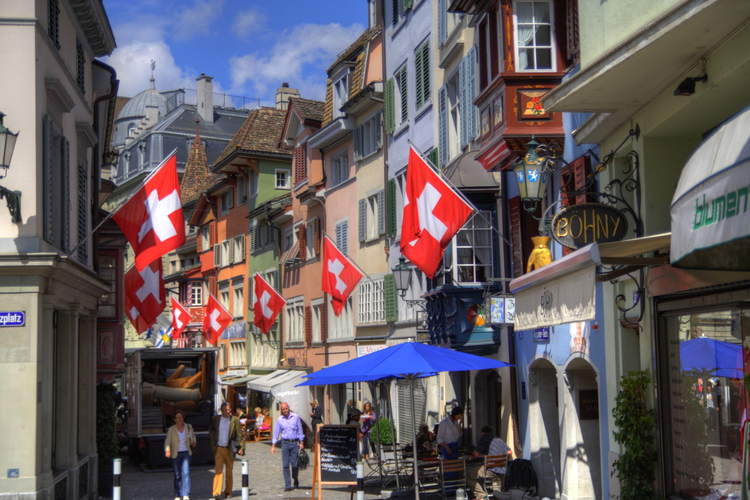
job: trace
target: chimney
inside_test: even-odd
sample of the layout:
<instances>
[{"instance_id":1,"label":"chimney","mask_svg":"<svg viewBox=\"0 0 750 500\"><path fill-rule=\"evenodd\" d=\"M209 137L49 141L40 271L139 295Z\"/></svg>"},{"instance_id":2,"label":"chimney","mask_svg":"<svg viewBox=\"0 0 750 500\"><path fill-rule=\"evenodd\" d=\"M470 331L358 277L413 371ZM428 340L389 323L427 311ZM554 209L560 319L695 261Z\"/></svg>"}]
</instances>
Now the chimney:
<instances>
[{"instance_id":1,"label":"chimney","mask_svg":"<svg viewBox=\"0 0 750 500\"><path fill-rule=\"evenodd\" d=\"M196 79L197 83L197 110L201 118L204 123L214 123L213 85L212 83L213 77L201 73L200 77Z\"/></svg>"},{"instance_id":2,"label":"chimney","mask_svg":"<svg viewBox=\"0 0 750 500\"><path fill-rule=\"evenodd\" d=\"M277 89L276 94L276 109L281 109L285 110L288 109L288 102L291 97L300 97L300 93L298 89L289 88L289 83L283 82L281 87Z\"/></svg>"}]
</instances>

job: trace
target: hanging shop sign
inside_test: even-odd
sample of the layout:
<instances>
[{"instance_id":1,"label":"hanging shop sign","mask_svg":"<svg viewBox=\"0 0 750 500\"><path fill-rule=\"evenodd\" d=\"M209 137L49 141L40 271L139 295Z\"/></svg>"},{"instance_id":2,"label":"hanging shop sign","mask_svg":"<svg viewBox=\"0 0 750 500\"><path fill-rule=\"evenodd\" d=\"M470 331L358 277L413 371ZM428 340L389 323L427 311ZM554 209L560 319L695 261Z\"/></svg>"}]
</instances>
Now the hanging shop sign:
<instances>
[{"instance_id":1,"label":"hanging shop sign","mask_svg":"<svg viewBox=\"0 0 750 500\"><path fill-rule=\"evenodd\" d=\"M6 312L0 312L0 327L20 327L25 325L25 311L8 311Z\"/></svg>"},{"instance_id":2,"label":"hanging shop sign","mask_svg":"<svg viewBox=\"0 0 750 500\"><path fill-rule=\"evenodd\" d=\"M618 241L624 239L628 231L628 222L625 213L613 206L599 203L585 203L565 208L554 216L551 223L552 235L557 242L569 248L578 249L593 243L600 243Z\"/></svg>"},{"instance_id":3,"label":"hanging shop sign","mask_svg":"<svg viewBox=\"0 0 750 500\"><path fill-rule=\"evenodd\" d=\"M515 297L509 297L497 296L495 297L491 297L490 304L491 314L490 318L491 324L501 325L504 324L515 324Z\"/></svg>"}]
</instances>

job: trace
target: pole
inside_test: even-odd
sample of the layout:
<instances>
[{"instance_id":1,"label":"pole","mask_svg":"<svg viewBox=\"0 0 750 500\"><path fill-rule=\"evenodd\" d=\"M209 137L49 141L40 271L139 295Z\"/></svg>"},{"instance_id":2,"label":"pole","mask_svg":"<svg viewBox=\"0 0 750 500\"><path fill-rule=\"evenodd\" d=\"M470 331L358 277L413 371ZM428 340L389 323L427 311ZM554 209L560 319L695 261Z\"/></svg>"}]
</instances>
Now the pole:
<instances>
[{"instance_id":1,"label":"pole","mask_svg":"<svg viewBox=\"0 0 750 500\"><path fill-rule=\"evenodd\" d=\"M248 500L249 492L249 476L248 478L249 466L248 459L243 457L242 462L242 500Z\"/></svg>"},{"instance_id":2,"label":"pole","mask_svg":"<svg viewBox=\"0 0 750 500\"><path fill-rule=\"evenodd\" d=\"M121 500L121 470L122 463L121 459L117 458L113 460L113 491L112 496L113 500Z\"/></svg>"},{"instance_id":3,"label":"pole","mask_svg":"<svg viewBox=\"0 0 750 500\"><path fill-rule=\"evenodd\" d=\"M408 377L410 378L411 392L411 406L412 422L413 444L413 463L414 485L414 496L415 500L419 500L419 487L418 464L417 434L414 430L416 429L416 420L414 396L416 374L412 374Z\"/></svg>"},{"instance_id":4,"label":"pole","mask_svg":"<svg viewBox=\"0 0 750 500\"><path fill-rule=\"evenodd\" d=\"M357 500L364 500L364 463L358 460L356 469L357 473Z\"/></svg>"}]
</instances>

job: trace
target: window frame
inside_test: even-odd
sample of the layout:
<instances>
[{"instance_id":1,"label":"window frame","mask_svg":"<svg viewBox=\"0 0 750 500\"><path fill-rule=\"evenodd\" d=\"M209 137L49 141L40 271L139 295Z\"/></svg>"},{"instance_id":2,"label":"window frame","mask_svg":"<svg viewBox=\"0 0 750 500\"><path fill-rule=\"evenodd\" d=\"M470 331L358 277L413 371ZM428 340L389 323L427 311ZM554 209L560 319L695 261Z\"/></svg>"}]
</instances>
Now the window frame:
<instances>
[{"instance_id":1,"label":"window frame","mask_svg":"<svg viewBox=\"0 0 750 500\"><path fill-rule=\"evenodd\" d=\"M322 329L323 311L326 306L323 299L315 299L311 301L311 308L312 318L311 316L312 343L315 344L322 343Z\"/></svg>"},{"instance_id":2,"label":"window frame","mask_svg":"<svg viewBox=\"0 0 750 500\"><path fill-rule=\"evenodd\" d=\"M330 300L327 306L328 308L328 340L336 340L340 341L350 339L354 337L353 304L353 299L351 295L346 301L339 317L334 314L331 302Z\"/></svg>"},{"instance_id":3,"label":"window frame","mask_svg":"<svg viewBox=\"0 0 750 500\"><path fill-rule=\"evenodd\" d=\"M305 327L304 324L304 297L300 296L293 299L289 299L287 303L284 307L285 319L285 344L296 343L300 343L304 342Z\"/></svg>"},{"instance_id":4,"label":"window frame","mask_svg":"<svg viewBox=\"0 0 750 500\"><path fill-rule=\"evenodd\" d=\"M315 245L316 227L318 219L317 216L311 218L307 220L305 228L305 236L306 260L312 260L318 257L315 251Z\"/></svg>"},{"instance_id":5,"label":"window frame","mask_svg":"<svg viewBox=\"0 0 750 500\"><path fill-rule=\"evenodd\" d=\"M233 247L233 239L226 239L221 242L221 267L227 267L232 264L230 257L230 252L234 253L233 252L234 248Z\"/></svg>"},{"instance_id":6,"label":"window frame","mask_svg":"<svg viewBox=\"0 0 750 500\"><path fill-rule=\"evenodd\" d=\"M218 298L220 303L226 310L230 310L230 306L231 294L230 290L229 281L220 282L217 286L218 292L219 297Z\"/></svg>"},{"instance_id":7,"label":"window frame","mask_svg":"<svg viewBox=\"0 0 750 500\"><path fill-rule=\"evenodd\" d=\"M493 212L490 210L480 210L479 213L472 216L453 238L451 242L452 250L452 262L450 263L451 275L454 282L463 285L477 285L486 283L486 281L476 281L478 267L489 267L489 269L485 274L486 279L494 277L495 268L494 253L496 245L495 238L493 231ZM489 266L485 265L479 265L474 257L474 262L470 264L459 264L459 257L458 252L459 248L470 248L474 249L479 248L489 249ZM489 235L489 247L478 247L476 242L475 233L479 231L486 231ZM459 235L466 231L472 231L472 238L470 244L459 247L458 242ZM473 268L473 273L474 281L461 281L460 268ZM482 214L489 219L490 227L474 227L475 221L478 220L484 224L484 220L478 214Z\"/></svg>"},{"instance_id":8,"label":"window frame","mask_svg":"<svg viewBox=\"0 0 750 500\"><path fill-rule=\"evenodd\" d=\"M284 189L286 190L291 189L291 175L290 169L280 169L278 168L274 170L274 181L275 189ZM285 175L285 181L283 185L279 185L279 174L281 173Z\"/></svg>"},{"instance_id":9,"label":"window frame","mask_svg":"<svg viewBox=\"0 0 750 500\"><path fill-rule=\"evenodd\" d=\"M237 207L247 203L249 199L249 189L247 180L242 173L238 173L236 178L237 198Z\"/></svg>"},{"instance_id":10,"label":"window frame","mask_svg":"<svg viewBox=\"0 0 750 500\"><path fill-rule=\"evenodd\" d=\"M231 209L233 208L234 204L234 188L230 187L225 192L221 194L221 214L224 215L228 214Z\"/></svg>"},{"instance_id":11,"label":"window frame","mask_svg":"<svg viewBox=\"0 0 750 500\"><path fill-rule=\"evenodd\" d=\"M513 0L513 22L514 60L514 68L516 72L523 73L548 73L557 71L557 51L555 7L553 0ZM549 5L550 46L549 47L551 68L537 69L536 67L538 59L536 50L537 48L535 41L533 46L523 46L534 49L534 61L535 69L522 69L519 67L520 61L520 53L521 49L519 41L517 7L518 3L531 3L533 8L533 4L538 3L545 3ZM536 23L535 17L532 26L543 25L547 23Z\"/></svg>"},{"instance_id":12,"label":"window frame","mask_svg":"<svg viewBox=\"0 0 750 500\"><path fill-rule=\"evenodd\" d=\"M204 293L203 284L202 280L200 281L192 281L191 284L190 302L190 306L196 307L204 305Z\"/></svg>"},{"instance_id":13,"label":"window frame","mask_svg":"<svg viewBox=\"0 0 750 500\"><path fill-rule=\"evenodd\" d=\"M367 324L378 324L386 322L384 283L384 277L363 280L358 286L358 300L357 323L362 325Z\"/></svg>"},{"instance_id":14,"label":"window frame","mask_svg":"<svg viewBox=\"0 0 750 500\"><path fill-rule=\"evenodd\" d=\"M351 68L347 67L338 72L332 80L331 84L332 90L332 119L334 120L341 117L345 117L347 114L339 110L349 99L351 79Z\"/></svg>"},{"instance_id":15,"label":"window frame","mask_svg":"<svg viewBox=\"0 0 750 500\"><path fill-rule=\"evenodd\" d=\"M244 282L241 280L236 281L238 282L232 284L232 291L233 307L232 314L235 319L244 318L245 314L244 289Z\"/></svg>"},{"instance_id":16,"label":"window frame","mask_svg":"<svg viewBox=\"0 0 750 500\"><path fill-rule=\"evenodd\" d=\"M331 156L329 163L331 175L331 188L338 186L349 180L349 172L350 168L349 161L349 152L347 148ZM341 160L345 160L346 165L342 169L341 164ZM346 177L341 179L342 174Z\"/></svg>"}]
</instances>

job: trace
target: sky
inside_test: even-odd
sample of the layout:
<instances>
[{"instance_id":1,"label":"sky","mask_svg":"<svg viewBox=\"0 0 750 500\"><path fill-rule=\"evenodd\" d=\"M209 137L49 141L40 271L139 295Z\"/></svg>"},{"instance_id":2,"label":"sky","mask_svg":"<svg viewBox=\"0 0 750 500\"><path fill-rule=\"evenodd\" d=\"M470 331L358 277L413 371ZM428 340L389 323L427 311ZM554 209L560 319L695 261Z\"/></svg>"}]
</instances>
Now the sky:
<instances>
[{"instance_id":1,"label":"sky","mask_svg":"<svg viewBox=\"0 0 750 500\"><path fill-rule=\"evenodd\" d=\"M151 59L157 64L154 73L157 89L161 91L179 88L196 89L196 77L203 73L214 77L214 92L246 97L245 106L254 108L260 98L262 105L274 106L275 91L284 82L301 91L301 97L320 100L325 98L326 70L335 60L337 55L353 42L367 27L367 2L363 0L103 0L117 43L115 51L103 61L116 69L120 84L119 96L131 97L149 87ZM195 102L195 93L186 91L186 102ZM242 107L242 100L235 99L232 105Z\"/></svg>"}]
</instances>

